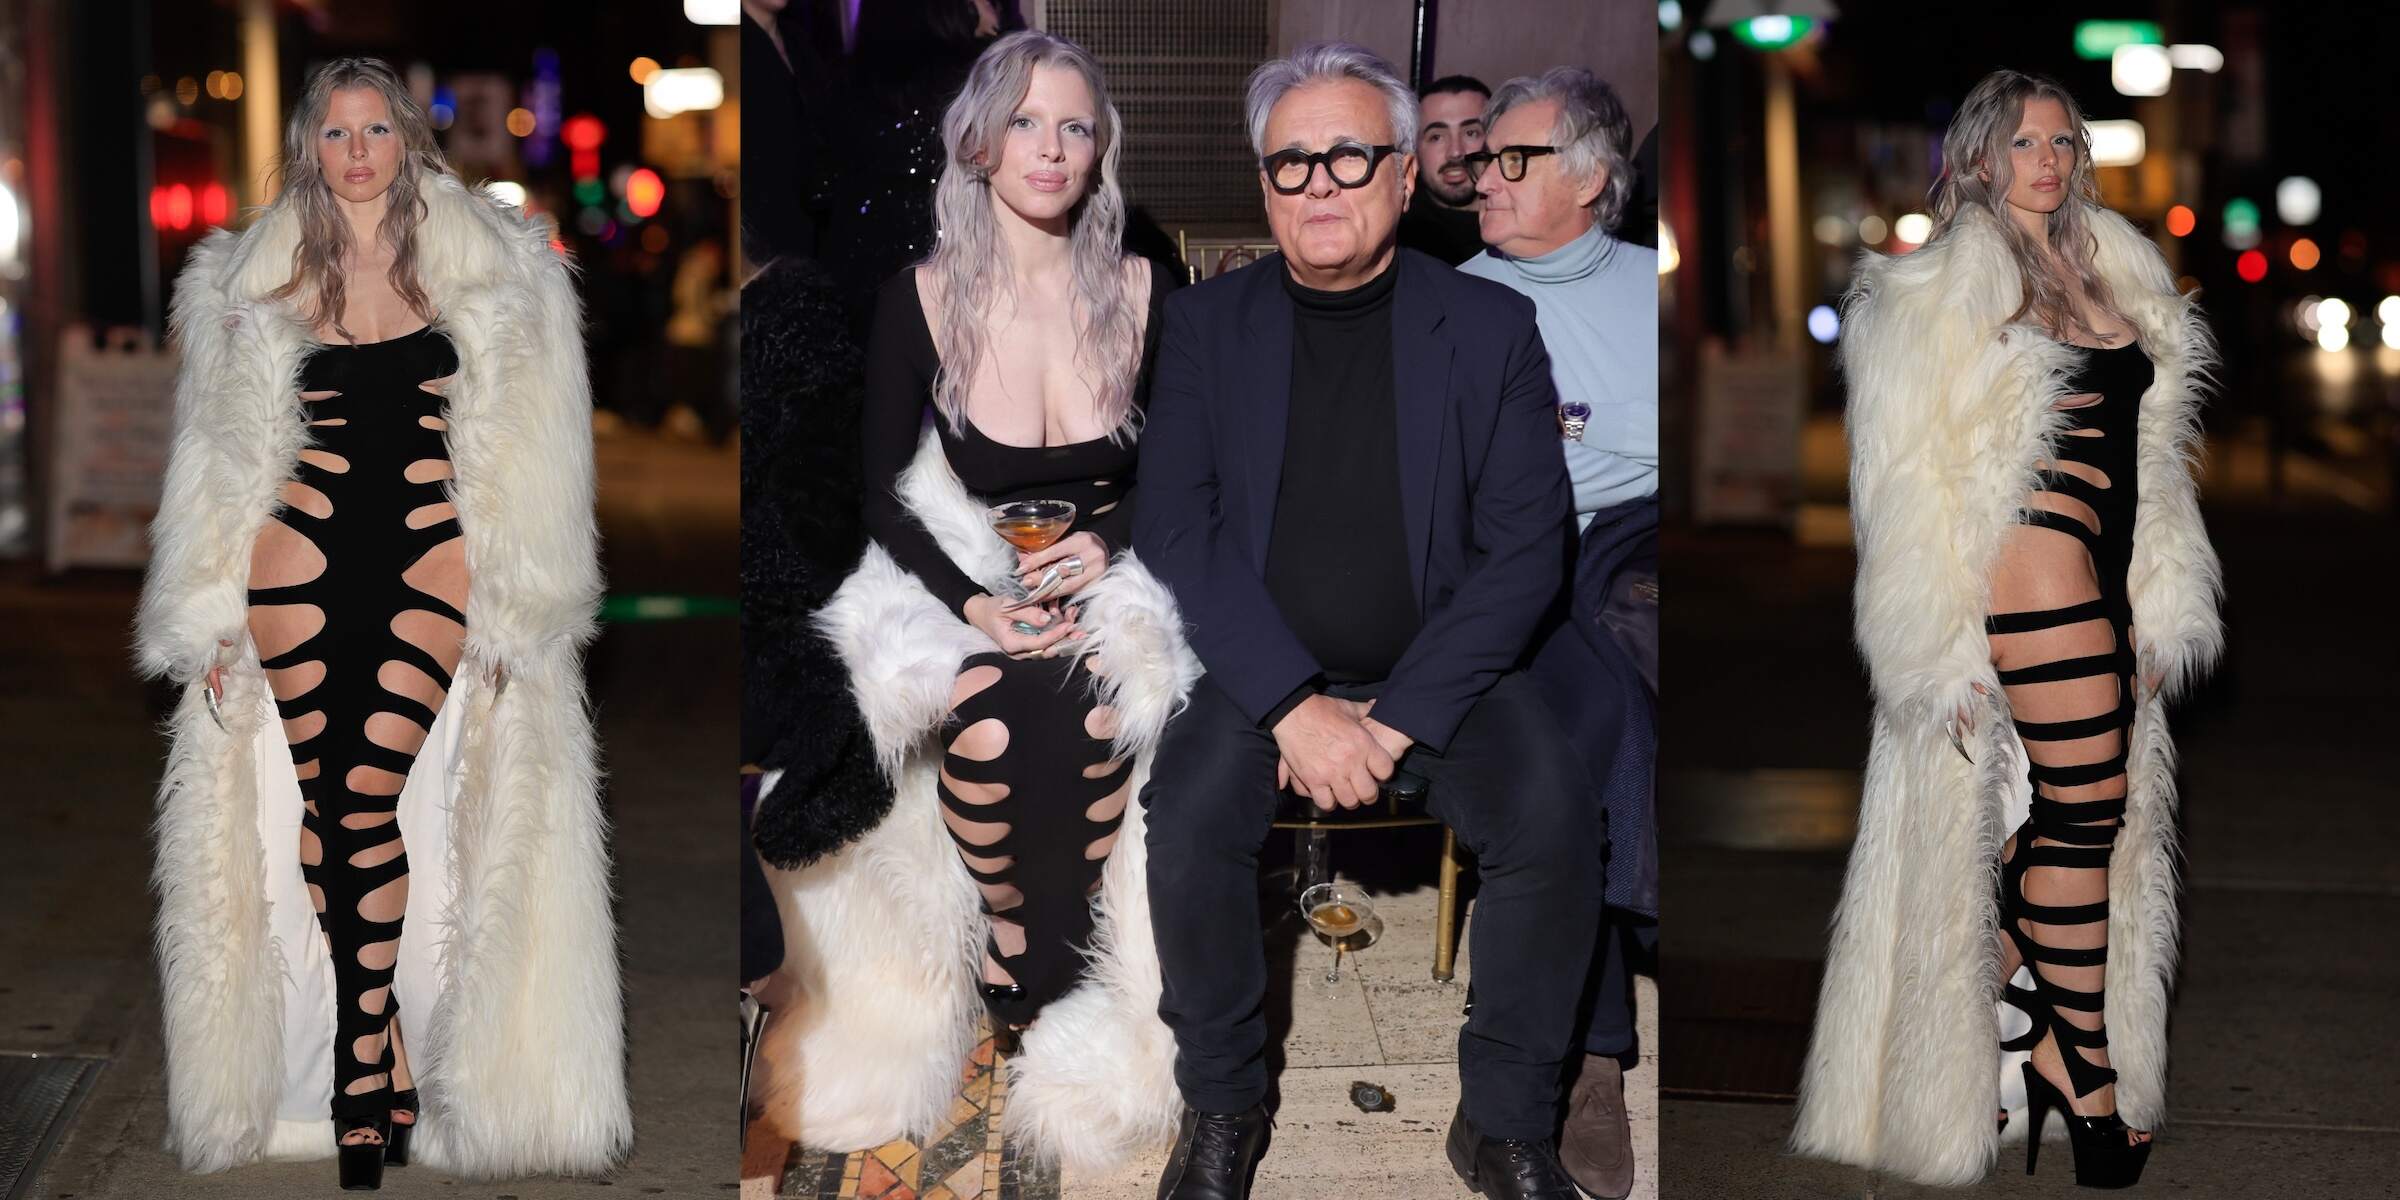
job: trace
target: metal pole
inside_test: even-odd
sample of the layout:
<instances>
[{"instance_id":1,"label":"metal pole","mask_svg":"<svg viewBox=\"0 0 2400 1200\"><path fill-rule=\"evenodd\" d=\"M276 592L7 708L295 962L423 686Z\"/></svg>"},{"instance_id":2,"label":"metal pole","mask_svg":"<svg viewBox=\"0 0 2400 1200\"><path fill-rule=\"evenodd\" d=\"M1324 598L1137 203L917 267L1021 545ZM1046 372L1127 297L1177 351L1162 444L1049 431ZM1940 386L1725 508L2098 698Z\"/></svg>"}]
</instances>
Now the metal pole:
<instances>
[{"instance_id":1,"label":"metal pole","mask_svg":"<svg viewBox=\"0 0 2400 1200\"><path fill-rule=\"evenodd\" d=\"M1770 278L1777 348L1787 351L1798 351L1807 296L1794 95L1790 69L1780 53L1766 54L1767 80L1765 123Z\"/></svg>"},{"instance_id":2,"label":"metal pole","mask_svg":"<svg viewBox=\"0 0 2400 1200\"><path fill-rule=\"evenodd\" d=\"M1434 0L1415 0L1415 10L1411 49L1410 76L1413 86L1421 90L1431 81L1433 69L1433 24L1435 19Z\"/></svg>"},{"instance_id":3,"label":"metal pole","mask_svg":"<svg viewBox=\"0 0 2400 1200\"><path fill-rule=\"evenodd\" d=\"M268 178L279 157L280 77L274 0L241 0L240 31L243 58L242 141L243 178L239 182L243 204L261 206L273 198Z\"/></svg>"}]
</instances>

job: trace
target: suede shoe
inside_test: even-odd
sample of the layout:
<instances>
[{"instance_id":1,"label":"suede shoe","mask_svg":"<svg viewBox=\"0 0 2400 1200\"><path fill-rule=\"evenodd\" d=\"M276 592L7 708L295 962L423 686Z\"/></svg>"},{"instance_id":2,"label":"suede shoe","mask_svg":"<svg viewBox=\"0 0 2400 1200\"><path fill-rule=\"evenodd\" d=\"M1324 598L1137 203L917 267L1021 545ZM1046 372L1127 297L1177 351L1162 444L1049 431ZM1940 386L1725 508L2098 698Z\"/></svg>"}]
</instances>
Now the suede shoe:
<instances>
[{"instance_id":1,"label":"suede shoe","mask_svg":"<svg viewBox=\"0 0 2400 1200\"><path fill-rule=\"evenodd\" d=\"M1473 1192L1499 1200L1581 1200L1573 1183L1559 1164L1557 1152L1550 1140L1487 1138L1474 1128L1461 1106L1455 1115L1447 1139L1447 1153L1454 1170Z\"/></svg>"},{"instance_id":2,"label":"suede shoe","mask_svg":"<svg viewBox=\"0 0 2400 1200\"><path fill-rule=\"evenodd\" d=\"M1622 1068L1613 1056L1587 1055L1572 1090L1559 1147L1561 1165L1580 1188L1596 1200L1622 1200L1631 1193L1635 1171L1629 1118L1625 1102Z\"/></svg>"},{"instance_id":3,"label":"suede shoe","mask_svg":"<svg viewBox=\"0 0 2400 1200\"><path fill-rule=\"evenodd\" d=\"M1269 1121L1263 1102L1237 1114L1204 1113L1185 1105L1173 1151L1160 1179L1157 1200L1248 1200L1253 1172L1264 1147Z\"/></svg>"}]
</instances>

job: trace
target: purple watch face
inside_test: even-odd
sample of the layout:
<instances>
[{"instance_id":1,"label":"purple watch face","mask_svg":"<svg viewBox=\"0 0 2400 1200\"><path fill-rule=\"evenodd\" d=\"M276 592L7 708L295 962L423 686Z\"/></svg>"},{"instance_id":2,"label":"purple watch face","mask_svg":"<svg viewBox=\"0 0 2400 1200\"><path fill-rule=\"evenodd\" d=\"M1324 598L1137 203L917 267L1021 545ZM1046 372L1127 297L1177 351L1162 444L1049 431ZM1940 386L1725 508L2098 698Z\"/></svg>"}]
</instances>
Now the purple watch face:
<instances>
[{"instance_id":1,"label":"purple watch face","mask_svg":"<svg viewBox=\"0 0 2400 1200\"><path fill-rule=\"evenodd\" d=\"M1568 421L1587 421L1592 411L1590 404L1578 401L1566 401L1559 404L1560 413Z\"/></svg>"}]
</instances>

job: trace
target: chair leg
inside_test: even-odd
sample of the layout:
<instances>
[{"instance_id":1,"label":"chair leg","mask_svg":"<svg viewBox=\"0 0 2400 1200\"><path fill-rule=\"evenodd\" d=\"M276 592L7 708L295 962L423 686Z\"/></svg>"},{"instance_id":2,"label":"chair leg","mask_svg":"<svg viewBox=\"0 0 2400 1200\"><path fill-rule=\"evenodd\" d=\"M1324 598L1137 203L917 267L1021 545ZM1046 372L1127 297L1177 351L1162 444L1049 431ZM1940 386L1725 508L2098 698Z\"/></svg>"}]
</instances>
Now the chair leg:
<instances>
[{"instance_id":1,"label":"chair leg","mask_svg":"<svg viewBox=\"0 0 2400 1200\"><path fill-rule=\"evenodd\" d=\"M1454 976L1457 938L1456 912L1459 865L1454 832L1445 826L1442 858L1440 864L1434 965L1431 977L1438 982L1451 982Z\"/></svg>"}]
</instances>

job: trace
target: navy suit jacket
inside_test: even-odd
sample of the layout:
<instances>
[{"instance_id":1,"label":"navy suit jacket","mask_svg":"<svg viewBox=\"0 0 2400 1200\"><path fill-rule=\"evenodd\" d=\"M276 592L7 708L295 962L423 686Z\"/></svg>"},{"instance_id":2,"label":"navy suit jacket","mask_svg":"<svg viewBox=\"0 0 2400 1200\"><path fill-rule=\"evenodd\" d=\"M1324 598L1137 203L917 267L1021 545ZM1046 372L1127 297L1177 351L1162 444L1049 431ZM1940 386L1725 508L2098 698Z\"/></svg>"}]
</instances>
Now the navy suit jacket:
<instances>
[{"instance_id":1,"label":"navy suit jacket","mask_svg":"<svg viewBox=\"0 0 2400 1200\"><path fill-rule=\"evenodd\" d=\"M1559 591L1572 541L1572 500L1555 413L1556 393L1531 300L1499 284L1459 273L1430 256L1402 249L1392 311L1400 478L1410 575L1423 624L1377 698L1376 718L1440 754L1475 701L1522 657L1541 616ZM1285 259L1274 256L1169 297L1141 451L1134 539L1141 561L1174 591L1191 643L1214 684L1255 722L1321 671L1285 621L1263 581L1283 466L1292 377L1294 307L1284 285Z\"/></svg>"}]
</instances>

